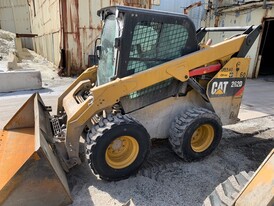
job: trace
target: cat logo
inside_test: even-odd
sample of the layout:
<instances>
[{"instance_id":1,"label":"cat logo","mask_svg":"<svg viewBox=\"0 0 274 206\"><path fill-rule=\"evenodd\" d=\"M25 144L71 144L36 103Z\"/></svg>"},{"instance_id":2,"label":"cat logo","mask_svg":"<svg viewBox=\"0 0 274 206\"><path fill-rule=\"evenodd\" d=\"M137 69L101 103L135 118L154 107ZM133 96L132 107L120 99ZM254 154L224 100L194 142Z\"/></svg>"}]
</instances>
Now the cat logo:
<instances>
[{"instance_id":1,"label":"cat logo","mask_svg":"<svg viewBox=\"0 0 274 206\"><path fill-rule=\"evenodd\" d=\"M226 93L227 86L229 82L228 81L225 81L221 82L214 82L212 83L211 94L214 95L222 95Z\"/></svg>"}]
</instances>

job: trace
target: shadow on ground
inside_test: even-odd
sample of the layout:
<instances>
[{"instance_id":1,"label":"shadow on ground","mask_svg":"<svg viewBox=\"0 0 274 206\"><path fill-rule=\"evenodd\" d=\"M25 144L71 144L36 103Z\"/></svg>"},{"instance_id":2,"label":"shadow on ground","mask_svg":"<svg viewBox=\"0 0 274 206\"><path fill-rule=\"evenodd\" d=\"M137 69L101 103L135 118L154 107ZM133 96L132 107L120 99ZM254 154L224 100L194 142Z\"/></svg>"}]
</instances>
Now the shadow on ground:
<instances>
[{"instance_id":1,"label":"shadow on ground","mask_svg":"<svg viewBox=\"0 0 274 206\"><path fill-rule=\"evenodd\" d=\"M10 97L17 95L15 96L20 95L32 95L34 93L40 93L40 94L53 92L53 90L48 88L40 88L42 89L26 90L19 91L9 92L0 92L0 97L7 97L12 96Z\"/></svg>"}]
</instances>

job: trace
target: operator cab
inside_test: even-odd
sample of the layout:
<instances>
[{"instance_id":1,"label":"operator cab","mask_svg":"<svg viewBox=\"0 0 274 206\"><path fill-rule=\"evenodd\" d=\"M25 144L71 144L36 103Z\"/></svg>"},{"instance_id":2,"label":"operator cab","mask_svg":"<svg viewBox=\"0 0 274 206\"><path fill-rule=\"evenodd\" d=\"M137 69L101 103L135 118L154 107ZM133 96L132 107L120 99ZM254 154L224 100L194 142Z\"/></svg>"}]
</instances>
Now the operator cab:
<instances>
[{"instance_id":1,"label":"operator cab","mask_svg":"<svg viewBox=\"0 0 274 206\"><path fill-rule=\"evenodd\" d=\"M193 52L199 49L197 40L195 27L192 21L186 16L182 14L120 6L114 6L101 9L96 13L100 16L104 23L101 39L99 64L97 76L97 85L99 86L109 82L117 78L121 78L126 77L172 60ZM121 99L126 111L131 111L176 94L178 86L178 81L172 78L165 81L139 91L134 92L128 96ZM134 103L133 99L136 99L138 103Z\"/></svg>"},{"instance_id":2,"label":"operator cab","mask_svg":"<svg viewBox=\"0 0 274 206\"><path fill-rule=\"evenodd\" d=\"M196 32L193 22L186 16L181 14L165 12L121 6L102 8L97 14L101 17L104 22L104 25L101 37L101 48L99 66L98 84L101 85L110 81L117 77L121 78L142 71L192 52L198 50L198 45L196 37Z\"/></svg>"}]
</instances>

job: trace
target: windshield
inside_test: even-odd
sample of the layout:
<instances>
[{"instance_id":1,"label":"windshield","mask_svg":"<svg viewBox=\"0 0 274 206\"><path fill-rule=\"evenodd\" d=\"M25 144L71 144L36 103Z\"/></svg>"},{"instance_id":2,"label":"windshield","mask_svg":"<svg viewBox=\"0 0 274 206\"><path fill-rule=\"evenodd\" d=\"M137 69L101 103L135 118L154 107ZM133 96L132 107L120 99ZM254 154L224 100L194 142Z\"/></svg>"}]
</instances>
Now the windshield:
<instances>
[{"instance_id":1,"label":"windshield","mask_svg":"<svg viewBox=\"0 0 274 206\"><path fill-rule=\"evenodd\" d=\"M103 29L101 37L101 51L98 70L97 78L98 82L98 85L101 85L111 81L111 79L115 74L115 64L116 58L114 45L115 43L115 39L117 36L118 31L117 27L117 23L114 15L111 15L106 18Z\"/></svg>"}]
</instances>

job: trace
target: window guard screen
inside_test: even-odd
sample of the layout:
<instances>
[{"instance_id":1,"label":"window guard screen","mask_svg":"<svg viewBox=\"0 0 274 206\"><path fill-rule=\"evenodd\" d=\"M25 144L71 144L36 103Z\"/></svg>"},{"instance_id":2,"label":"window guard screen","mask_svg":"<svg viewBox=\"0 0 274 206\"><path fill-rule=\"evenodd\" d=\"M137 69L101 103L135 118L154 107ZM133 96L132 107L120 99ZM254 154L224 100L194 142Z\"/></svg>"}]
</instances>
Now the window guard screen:
<instances>
[{"instance_id":1,"label":"window guard screen","mask_svg":"<svg viewBox=\"0 0 274 206\"><path fill-rule=\"evenodd\" d=\"M133 36L127 69L128 71L132 71L132 73L137 73L148 69L155 66L182 56L187 53L186 45L188 38L188 32L186 28L182 25L176 24L172 24L153 22L147 22L143 21L137 23L134 29ZM172 78L165 81L156 84L144 89L135 92L130 94L129 97L132 99L171 85Z\"/></svg>"}]
</instances>

